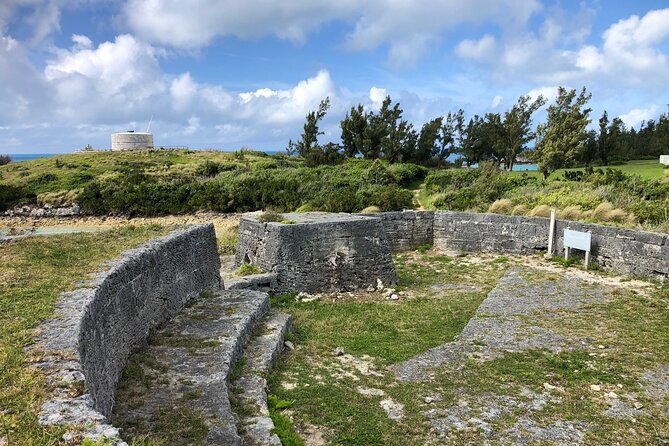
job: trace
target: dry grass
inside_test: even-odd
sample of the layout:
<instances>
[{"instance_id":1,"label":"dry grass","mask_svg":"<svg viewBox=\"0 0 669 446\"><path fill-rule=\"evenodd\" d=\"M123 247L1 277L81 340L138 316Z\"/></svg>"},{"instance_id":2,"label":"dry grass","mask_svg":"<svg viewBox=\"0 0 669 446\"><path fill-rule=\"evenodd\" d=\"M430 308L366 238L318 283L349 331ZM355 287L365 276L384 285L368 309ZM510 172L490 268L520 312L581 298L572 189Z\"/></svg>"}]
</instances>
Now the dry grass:
<instances>
[{"instance_id":1,"label":"dry grass","mask_svg":"<svg viewBox=\"0 0 669 446\"><path fill-rule=\"evenodd\" d=\"M536 217L550 217L551 213L551 207L547 205L538 205L530 211L529 216Z\"/></svg>"},{"instance_id":2,"label":"dry grass","mask_svg":"<svg viewBox=\"0 0 669 446\"><path fill-rule=\"evenodd\" d=\"M76 203L77 197L79 196L80 190L76 189L77 190L66 190L55 192L49 192L38 195L37 199L38 205L50 205L56 207L67 206L71 206Z\"/></svg>"},{"instance_id":3,"label":"dry grass","mask_svg":"<svg viewBox=\"0 0 669 446\"><path fill-rule=\"evenodd\" d=\"M381 212L381 210L379 207L375 206L369 206L365 208L360 212L364 214L377 213Z\"/></svg>"},{"instance_id":4,"label":"dry grass","mask_svg":"<svg viewBox=\"0 0 669 446\"><path fill-rule=\"evenodd\" d=\"M568 206L558 212L558 218L568 220L579 220L582 216L583 212L580 206Z\"/></svg>"},{"instance_id":5,"label":"dry grass","mask_svg":"<svg viewBox=\"0 0 669 446\"><path fill-rule=\"evenodd\" d=\"M498 214L508 214L511 212L513 204L510 199L498 199L490 205L487 212Z\"/></svg>"},{"instance_id":6,"label":"dry grass","mask_svg":"<svg viewBox=\"0 0 669 446\"><path fill-rule=\"evenodd\" d=\"M511 212L511 215L518 216L522 216L527 215L528 211L528 209L526 205L521 204L514 207Z\"/></svg>"}]
</instances>

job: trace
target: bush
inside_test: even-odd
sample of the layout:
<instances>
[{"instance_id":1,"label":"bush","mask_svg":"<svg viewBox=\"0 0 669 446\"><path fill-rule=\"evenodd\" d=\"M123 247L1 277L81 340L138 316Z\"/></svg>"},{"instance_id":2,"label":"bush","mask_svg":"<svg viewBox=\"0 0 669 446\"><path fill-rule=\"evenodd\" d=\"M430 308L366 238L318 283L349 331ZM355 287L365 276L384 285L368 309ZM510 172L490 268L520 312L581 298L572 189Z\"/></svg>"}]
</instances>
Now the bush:
<instances>
[{"instance_id":1,"label":"bush","mask_svg":"<svg viewBox=\"0 0 669 446\"><path fill-rule=\"evenodd\" d=\"M0 166L8 164L11 162L11 158L7 155L0 155Z\"/></svg>"},{"instance_id":2,"label":"bush","mask_svg":"<svg viewBox=\"0 0 669 446\"><path fill-rule=\"evenodd\" d=\"M568 220L579 220L582 216L582 210L580 206L568 206L558 212L558 218Z\"/></svg>"},{"instance_id":3,"label":"bush","mask_svg":"<svg viewBox=\"0 0 669 446\"><path fill-rule=\"evenodd\" d=\"M198 165L197 174L206 177L214 177L223 171L223 164L209 160L207 160L199 166Z\"/></svg>"},{"instance_id":4,"label":"bush","mask_svg":"<svg viewBox=\"0 0 669 446\"><path fill-rule=\"evenodd\" d=\"M56 207L71 206L77 202L77 198L81 191L79 190L64 190L66 191L50 192L44 193L37 196L37 203L42 206L44 205L48 205Z\"/></svg>"},{"instance_id":5,"label":"bush","mask_svg":"<svg viewBox=\"0 0 669 446\"><path fill-rule=\"evenodd\" d=\"M512 209L511 214L511 215L518 216L523 216L527 214L528 210L527 206L520 204L522 205L517 205Z\"/></svg>"},{"instance_id":6,"label":"bush","mask_svg":"<svg viewBox=\"0 0 669 446\"><path fill-rule=\"evenodd\" d=\"M285 220L284 216L273 210L267 210L258 216L258 220L265 223L270 222L281 222Z\"/></svg>"},{"instance_id":7,"label":"bush","mask_svg":"<svg viewBox=\"0 0 669 446\"><path fill-rule=\"evenodd\" d=\"M384 163L380 160L376 159L363 175L362 180L365 183L371 185L386 185L398 183L398 179Z\"/></svg>"},{"instance_id":8,"label":"bush","mask_svg":"<svg viewBox=\"0 0 669 446\"><path fill-rule=\"evenodd\" d=\"M356 210L374 206L378 207L382 211L394 211L412 208L413 202L413 193L394 184L393 185L377 186L371 186L368 188L359 190L356 194L357 202Z\"/></svg>"},{"instance_id":9,"label":"bush","mask_svg":"<svg viewBox=\"0 0 669 446\"><path fill-rule=\"evenodd\" d=\"M511 200L507 199L499 199L492 203L488 209L488 212L492 213L501 214L509 214L512 208L513 204Z\"/></svg>"},{"instance_id":10,"label":"bush","mask_svg":"<svg viewBox=\"0 0 669 446\"><path fill-rule=\"evenodd\" d=\"M426 167L409 163L397 163L389 166L389 170L401 186L406 186L415 181L424 179L427 175L429 171Z\"/></svg>"},{"instance_id":11,"label":"bush","mask_svg":"<svg viewBox=\"0 0 669 446\"><path fill-rule=\"evenodd\" d=\"M609 221L609 214L614 210L614 206L608 202L603 202L596 207L593 211L592 218L599 221Z\"/></svg>"},{"instance_id":12,"label":"bush","mask_svg":"<svg viewBox=\"0 0 669 446\"><path fill-rule=\"evenodd\" d=\"M23 188L10 185L2 184L0 182L0 211L5 211L15 206L15 205L27 202L33 202L36 198L34 193L30 192Z\"/></svg>"},{"instance_id":13,"label":"bush","mask_svg":"<svg viewBox=\"0 0 669 446\"><path fill-rule=\"evenodd\" d=\"M381 210L379 207L375 206L369 206L361 210L361 213L366 214L378 213L382 211Z\"/></svg>"},{"instance_id":14,"label":"bush","mask_svg":"<svg viewBox=\"0 0 669 446\"><path fill-rule=\"evenodd\" d=\"M538 205L530 211L529 216L536 217L550 217L551 213L551 207L550 207L546 205Z\"/></svg>"}]
</instances>

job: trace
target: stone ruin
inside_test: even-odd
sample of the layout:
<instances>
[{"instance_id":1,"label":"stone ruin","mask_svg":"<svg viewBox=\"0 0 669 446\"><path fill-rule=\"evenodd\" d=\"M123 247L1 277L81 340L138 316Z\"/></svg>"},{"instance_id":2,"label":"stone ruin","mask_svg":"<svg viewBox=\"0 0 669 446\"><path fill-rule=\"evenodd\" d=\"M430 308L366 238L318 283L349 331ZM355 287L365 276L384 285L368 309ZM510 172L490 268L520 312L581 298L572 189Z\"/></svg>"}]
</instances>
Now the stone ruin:
<instances>
[{"instance_id":1,"label":"stone ruin","mask_svg":"<svg viewBox=\"0 0 669 446\"><path fill-rule=\"evenodd\" d=\"M109 421L115 401L115 388L131 353L145 344L149 333L172 320L185 319L193 311L192 321L202 321L198 304L207 311L217 307L216 328L225 342L199 349L197 355L211 355L211 362L217 369L209 372L221 380L215 402L206 391L200 407L209 408L217 419L218 427L210 431L219 436L208 444L243 445L242 435L256 434L261 436L245 440L277 445L267 408L263 377L283 345L283 337L290 324L290 318L270 310L268 293L243 289L263 286L275 293L294 291L341 291L376 287L379 280L385 285L392 285L398 280L390 252L430 245L442 250L477 251L522 254L546 252L549 219L439 211L407 211L362 215L313 213L305 214L285 214L283 222L261 222L255 213L241 218L235 264L249 263L266 271L258 280L251 277L232 283L224 292L213 225L200 225L153 240L111 263L108 270L96 275L86 288L62 294L54 316L40 327L37 344L33 348L42 360L34 365L45 371L56 390L52 399L44 404L39 419L42 424L86 425L84 435L94 438L106 437L121 445L117 430ZM566 227L592 232L594 261L619 273L650 276L665 280L669 277L669 235L558 220L556 250L561 250L561 231ZM245 424L244 434L238 433L226 394L231 369L248 348L257 350L249 358L268 358L254 367L245 381L261 412ZM193 375L201 374L200 361L193 361ZM204 291L213 293L209 305L200 297ZM264 335L257 331L268 326L275 327ZM188 300L195 300L197 304L183 310ZM196 384L209 381L203 376Z\"/></svg>"}]
</instances>

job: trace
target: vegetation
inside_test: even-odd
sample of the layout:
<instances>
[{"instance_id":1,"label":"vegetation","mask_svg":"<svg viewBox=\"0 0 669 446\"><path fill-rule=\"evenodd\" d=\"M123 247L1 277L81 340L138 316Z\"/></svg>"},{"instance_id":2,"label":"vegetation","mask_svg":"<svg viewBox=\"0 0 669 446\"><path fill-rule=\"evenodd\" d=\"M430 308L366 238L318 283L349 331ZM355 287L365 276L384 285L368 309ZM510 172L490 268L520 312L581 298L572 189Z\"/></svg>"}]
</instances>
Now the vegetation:
<instances>
[{"instance_id":1,"label":"vegetation","mask_svg":"<svg viewBox=\"0 0 669 446\"><path fill-rule=\"evenodd\" d=\"M48 396L48 388L41 372L28 366L32 358L27 357L25 347L32 341L34 328L39 321L52 315L54 307L60 293L74 288L74 284L87 278L87 274L96 271L104 260L116 257L123 251L139 244L149 238L165 233L167 229L157 226L136 227L130 226L110 231L28 238L0 244L0 408L0 440L12 444L57 445L61 443L62 427L45 428L38 424L37 419L41 405Z\"/></svg>"},{"instance_id":2,"label":"vegetation","mask_svg":"<svg viewBox=\"0 0 669 446\"><path fill-rule=\"evenodd\" d=\"M479 444L488 439L486 430L477 430L474 423L461 429L454 428L444 437L435 438L430 425L431 413L443 418L460 413L458 408L468 404L472 412L463 419L482 413L499 394L501 415L482 418L496 432L504 432L522 418L528 418L543 427L560 420L584 420L589 426L583 444L621 443L628 444L660 444L669 436L662 401L652 402L638 382L643 373L663 365L669 346L666 325L669 312L666 307L667 289L652 285L642 294L631 288L616 288L606 304L588 306L568 317L533 317L532 324L544 326L567 338L589 339L593 349L578 348L558 353L540 349L504 353L494 359L470 359L432 369L430 379L418 383L398 381L387 366L453 339L461 330L481 300L506 270L535 260L493 256L461 257L433 256L428 253L404 253L395 257L400 287L408 295L395 302L385 300L381 295L305 302L296 302L294 295L275 297L272 304L294 315L298 348L283 356L268 380L274 401L289 401L292 422L298 432L317 429L322 435L323 444L370 445L441 444ZM608 406L603 395L614 390L622 402L629 394L636 395L647 412L638 411L634 419L610 417L604 414ZM379 404L385 398L403 404L403 420L391 421ZM559 274L537 269L522 272L528 280L554 280ZM521 404L507 403L513 400L531 404L532 394L542 396L547 402L545 407L531 412ZM438 286L444 284L477 285L481 290L465 292ZM339 345L347 352L344 357L333 356L332 352ZM601 385L599 394L589 389L592 384Z\"/></svg>"},{"instance_id":3,"label":"vegetation","mask_svg":"<svg viewBox=\"0 0 669 446\"><path fill-rule=\"evenodd\" d=\"M11 158L7 155L0 155L0 166L5 165L11 162Z\"/></svg>"}]
</instances>

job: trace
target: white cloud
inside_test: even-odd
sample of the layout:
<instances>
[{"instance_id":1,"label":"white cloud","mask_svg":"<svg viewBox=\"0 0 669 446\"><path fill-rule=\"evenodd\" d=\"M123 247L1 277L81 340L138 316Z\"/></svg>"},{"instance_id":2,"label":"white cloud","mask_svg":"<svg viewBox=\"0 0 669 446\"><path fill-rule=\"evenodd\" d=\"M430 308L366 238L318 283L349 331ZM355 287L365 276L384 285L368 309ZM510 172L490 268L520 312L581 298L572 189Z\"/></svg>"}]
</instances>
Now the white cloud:
<instances>
[{"instance_id":1,"label":"white cloud","mask_svg":"<svg viewBox=\"0 0 669 446\"><path fill-rule=\"evenodd\" d=\"M659 108L656 106L652 106L648 108L638 108L630 110L629 112L622 115L620 117L627 127L633 127L638 128L641 123L657 117Z\"/></svg>"},{"instance_id":2,"label":"white cloud","mask_svg":"<svg viewBox=\"0 0 669 446\"><path fill-rule=\"evenodd\" d=\"M388 94L386 89L373 86L370 88L369 95L369 99L372 104L372 108L379 109Z\"/></svg>"},{"instance_id":3,"label":"white cloud","mask_svg":"<svg viewBox=\"0 0 669 446\"><path fill-rule=\"evenodd\" d=\"M558 86L544 86L532 89L525 94L530 97L533 102L541 96L543 96L547 100L547 104L553 102L557 96Z\"/></svg>"},{"instance_id":4,"label":"white cloud","mask_svg":"<svg viewBox=\"0 0 669 446\"><path fill-rule=\"evenodd\" d=\"M491 108L495 109L496 108L500 105L503 99L503 97L499 95L496 95L493 99L491 104Z\"/></svg>"},{"instance_id":5,"label":"white cloud","mask_svg":"<svg viewBox=\"0 0 669 446\"><path fill-rule=\"evenodd\" d=\"M431 44L438 41L442 32L463 23L479 24L488 21L504 24L523 24L542 7L538 0L470 0L466 5L457 0L370 0L363 2L352 0L331 1L327 0L287 0L272 2L261 0L224 0L213 3L205 0L162 1L158 0L128 0L123 9L123 20L134 33L154 43L190 49L203 47L219 36L233 36L250 39L272 35L284 39L300 42L305 40L307 34L320 28L324 24L339 20L355 24L346 39L346 46L353 50L373 50L387 43L389 62L395 66L411 66L429 50Z\"/></svg>"},{"instance_id":6,"label":"white cloud","mask_svg":"<svg viewBox=\"0 0 669 446\"><path fill-rule=\"evenodd\" d=\"M456 54L463 58L479 60L487 60L494 55L496 48L496 41L494 37L488 34L486 34L478 40L465 39L458 44L456 48Z\"/></svg>"}]
</instances>

